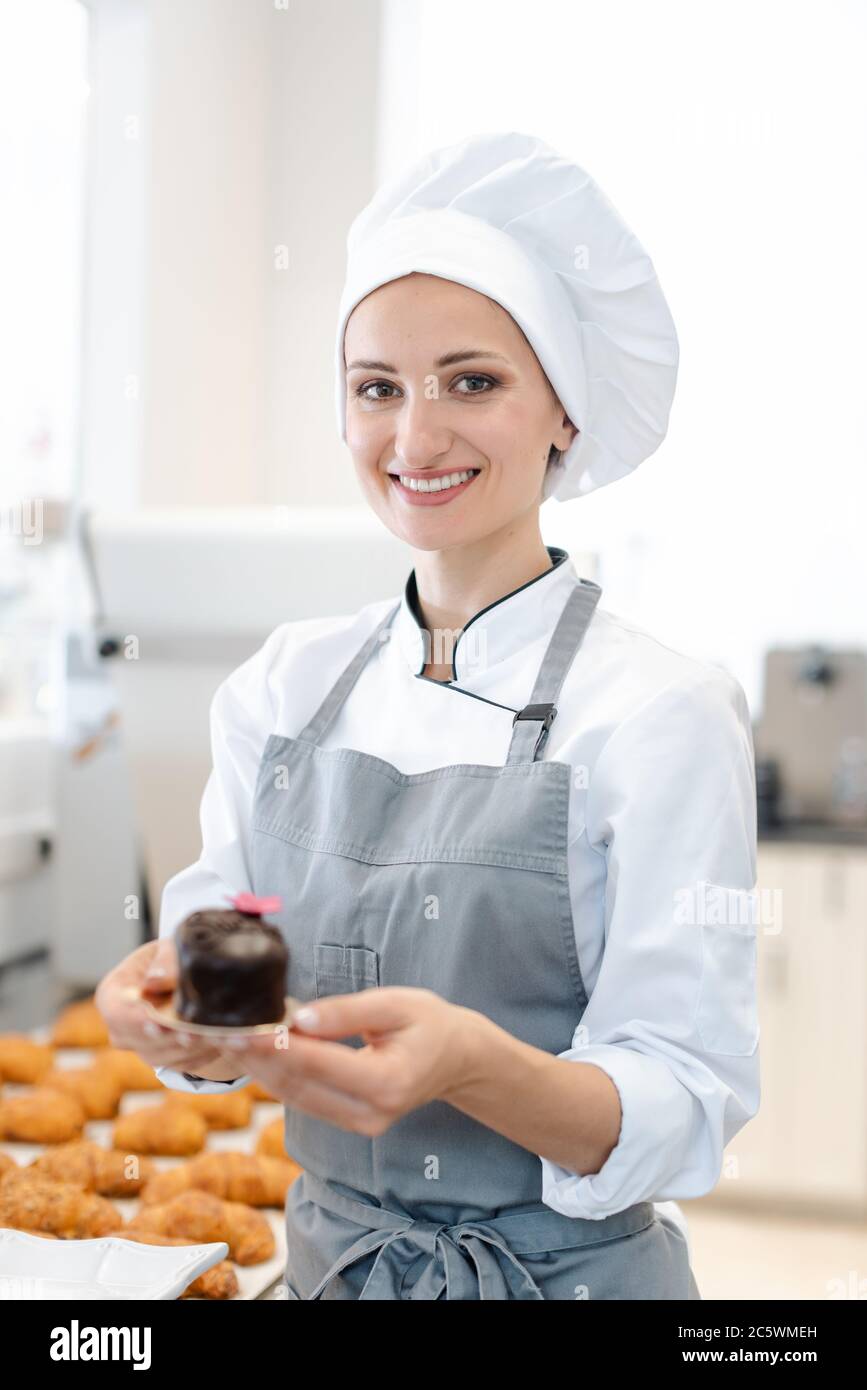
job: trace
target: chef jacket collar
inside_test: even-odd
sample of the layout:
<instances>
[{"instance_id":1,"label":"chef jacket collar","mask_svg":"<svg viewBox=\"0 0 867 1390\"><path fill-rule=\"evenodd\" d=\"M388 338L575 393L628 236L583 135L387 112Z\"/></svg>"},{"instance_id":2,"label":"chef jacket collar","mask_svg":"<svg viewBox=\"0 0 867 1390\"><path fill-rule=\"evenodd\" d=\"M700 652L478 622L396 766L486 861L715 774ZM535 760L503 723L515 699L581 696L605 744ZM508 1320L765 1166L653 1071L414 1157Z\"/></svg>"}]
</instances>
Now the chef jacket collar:
<instances>
[{"instance_id":1,"label":"chef jacket collar","mask_svg":"<svg viewBox=\"0 0 867 1390\"><path fill-rule=\"evenodd\" d=\"M559 547L548 546L552 567L484 608L467 621L454 645L452 681L463 684L482 671L522 650L553 629L568 595L578 578L569 554ZM414 569L409 576L395 621L395 631L412 675L422 676L431 642L422 618ZM447 660L451 644L445 641L441 654ZM435 643L429 655L439 658Z\"/></svg>"}]
</instances>

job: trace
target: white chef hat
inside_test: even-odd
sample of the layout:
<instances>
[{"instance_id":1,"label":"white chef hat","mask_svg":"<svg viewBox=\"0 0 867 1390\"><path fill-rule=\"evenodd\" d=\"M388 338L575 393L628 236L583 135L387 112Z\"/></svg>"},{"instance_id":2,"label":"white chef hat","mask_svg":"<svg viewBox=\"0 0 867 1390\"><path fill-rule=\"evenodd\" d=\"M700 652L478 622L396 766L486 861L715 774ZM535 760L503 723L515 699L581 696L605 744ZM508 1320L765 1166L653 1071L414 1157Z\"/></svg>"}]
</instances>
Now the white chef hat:
<instances>
[{"instance_id":1,"label":"white chef hat","mask_svg":"<svg viewBox=\"0 0 867 1390\"><path fill-rule=\"evenodd\" d=\"M677 373L678 345L674 324L649 256L602 190L580 166L559 156L541 140L520 132L479 135L431 152L382 187L352 223L347 240L347 274L338 317L336 364L338 430L346 439L345 326L354 307L375 288L415 271L437 275L477 290L504 307L524 332L564 409L579 432L569 448L549 464L543 496L564 500L587 493L631 472L658 448L666 433Z\"/></svg>"}]
</instances>

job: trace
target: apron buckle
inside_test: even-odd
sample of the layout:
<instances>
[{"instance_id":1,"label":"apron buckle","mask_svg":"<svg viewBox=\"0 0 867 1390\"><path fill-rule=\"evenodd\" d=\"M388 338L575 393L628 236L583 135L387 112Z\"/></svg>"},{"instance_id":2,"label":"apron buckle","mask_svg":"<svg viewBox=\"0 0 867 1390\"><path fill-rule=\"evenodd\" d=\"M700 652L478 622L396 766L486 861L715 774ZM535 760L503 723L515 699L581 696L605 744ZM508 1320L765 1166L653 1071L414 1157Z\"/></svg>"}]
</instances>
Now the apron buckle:
<instances>
[{"instance_id":1,"label":"apron buckle","mask_svg":"<svg viewBox=\"0 0 867 1390\"><path fill-rule=\"evenodd\" d=\"M537 757L546 740L551 726L557 714L557 707L552 703L545 703L541 704L531 704L516 712L513 719L513 729L518 720L539 720L542 724L534 751L534 759Z\"/></svg>"},{"instance_id":2,"label":"apron buckle","mask_svg":"<svg viewBox=\"0 0 867 1390\"><path fill-rule=\"evenodd\" d=\"M535 720L542 720L545 733L549 730L557 713L556 706L552 703L546 704L530 704L514 714L513 725L520 719Z\"/></svg>"}]
</instances>

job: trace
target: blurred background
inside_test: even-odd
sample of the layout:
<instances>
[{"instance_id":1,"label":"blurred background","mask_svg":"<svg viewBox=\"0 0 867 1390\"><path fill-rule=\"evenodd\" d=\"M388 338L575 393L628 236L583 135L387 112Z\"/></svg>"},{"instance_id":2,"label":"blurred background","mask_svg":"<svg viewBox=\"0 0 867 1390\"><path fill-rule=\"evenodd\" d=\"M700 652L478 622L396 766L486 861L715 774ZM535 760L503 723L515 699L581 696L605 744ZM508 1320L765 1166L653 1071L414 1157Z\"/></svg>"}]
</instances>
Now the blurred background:
<instances>
[{"instance_id":1,"label":"blurred background","mask_svg":"<svg viewBox=\"0 0 867 1390\"><path fill-rule=\"evenodd\" d=\"M677 648L723 664L744 686L753 712L759 798L761 1113L730 1145L716 1190L684 1204L697 1279L704 1298L867 1298L867 394L865 390L867 93L863 79L867 13L860 0L734 0L696 5L686 0L476 0L3 0L0 17L0 621L0 1031L37 1029L152 933L163 882L199 855L198 803L209 767L207 707L218 682L284 620L347 611L402 590L412 557L367 512L334 420L332 352L348 225L380 182L427 149L487 130L535 133L588 169L651 254L679 331L682 365L668 439L636 475L578 502L545 504L542 531L604 588L603 603Z\"/></svg>"}]
</instances>

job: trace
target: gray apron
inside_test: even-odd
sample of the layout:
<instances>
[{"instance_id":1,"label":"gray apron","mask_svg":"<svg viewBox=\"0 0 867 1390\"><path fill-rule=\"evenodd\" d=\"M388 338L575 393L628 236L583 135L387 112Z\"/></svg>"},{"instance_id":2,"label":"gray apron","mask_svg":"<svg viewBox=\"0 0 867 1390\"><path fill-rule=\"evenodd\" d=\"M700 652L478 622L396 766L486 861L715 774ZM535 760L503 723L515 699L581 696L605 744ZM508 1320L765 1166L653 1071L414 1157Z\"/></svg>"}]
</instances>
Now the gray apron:
<instances>
[{"instance_id":1,"label":"gray apron","mask_svg":"<svg viewBox=\"0 0 867 1390\"><path fill-rule=\"evenodd\" d=\"M602 592L597 584L577 579L545 653L528 706L516 715L506 765L455 764L408 776L377 756L346 748L323 750L321 740L401 607L392 609L353 657L298 738L270 735L260 764L252 817L252 886L255 894L281 894L285 906L275 918L289 945L289 993L304 1000L380 986L423 987L458 1005L481 1012L514 1036L553 1055L569 1049L587 1003L575 942L569 891L567 852L571 766L540 759L560 690ZM286 1106L284 1144L305 1171L289 1190L286 1212L288 1252L284 1291L289 1299L490 1299L698 1299L683 1235L646 1201L599 1220L567 1218L542 1202L540 1157L441 1101L415 1108L378 1137L363 1137Z\"/></svg>"}]
</instances>

